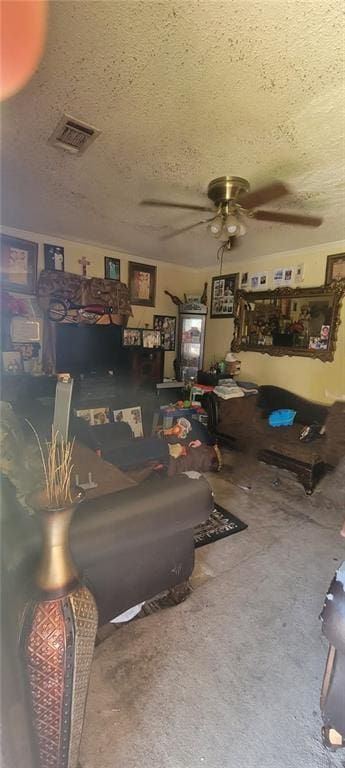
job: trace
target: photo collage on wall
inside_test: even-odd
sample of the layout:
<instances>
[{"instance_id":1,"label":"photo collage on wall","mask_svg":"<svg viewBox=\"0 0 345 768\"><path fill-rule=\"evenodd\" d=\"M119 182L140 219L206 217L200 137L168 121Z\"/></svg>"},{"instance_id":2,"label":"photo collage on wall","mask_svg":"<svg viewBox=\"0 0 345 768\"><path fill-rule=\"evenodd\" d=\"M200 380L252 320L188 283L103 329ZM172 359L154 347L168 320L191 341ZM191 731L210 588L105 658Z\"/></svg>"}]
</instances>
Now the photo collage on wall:
<instances>
[{"instance_id":1,"label":"photo collage on wall","mask_svg":"<svg viewBox=\"0 0 345 768\"><path fill-rule=\"evenodd\" d=\"M268 272L261 272L250 275L250 290L265 290L268 286Z\"/></svg>"},{"instance_id":2,"label":"photo collage on wall","mask_svg":"<svg viewBox=\"0 0 345 768\"><path fill-rule=\"evenodd\" d=\"M240 284L241 290L250 291L262 291L279 287L302 283L304 279L304 264L300 264L296 266L280 267L270 271L264 271L252 273L244 272L241 275Z\"/></svg>"},{"instance_id":3,"label":"photo collage on wall","mask_svg":"<svg viewBox=\"0 0 345 768\"><path fill-rule=\"evenodd\" d=\"M211 318L233 317L235 294L238 287L239 279L239 274L222 275L218 277L214 277L212 280L211 303Z\"/></svg>"},{"instance_id":4,"label":"photo collage on wall","mask_svg":"<svg viewBox=\"0 0 345 768\"><path fill-rule=\"evenodd\" d=\"M302 266L304 265L300 265L296 269L292 267L288 267L280 268L275 269L273 273L273 282L275 288L281 285L288 285L295 281L296 282L301 282L303 278L303 271Z\"/></svg>"},{"instance_id":5,"label":"photo collage on wall","mask_svg":"<svg viewBox=\"0 0 345 768\"><path fill-rule=\"evenodd\" d=\"M154 323L153 321L154 330L160 332L161 336L161 344L165 351L175 351L176 327L176 316L154 315Z\"/></svg>"}]
</instances>

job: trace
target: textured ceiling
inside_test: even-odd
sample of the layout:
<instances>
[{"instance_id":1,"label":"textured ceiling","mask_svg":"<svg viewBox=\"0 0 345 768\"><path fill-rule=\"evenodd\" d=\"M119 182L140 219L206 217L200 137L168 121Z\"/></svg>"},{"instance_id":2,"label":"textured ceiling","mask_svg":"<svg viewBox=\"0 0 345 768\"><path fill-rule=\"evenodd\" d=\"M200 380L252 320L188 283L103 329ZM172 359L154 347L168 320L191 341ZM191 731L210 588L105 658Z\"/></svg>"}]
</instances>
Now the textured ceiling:
<instances>
[{"instance_id":1,"label":"textured ceiling","mask_svg":"<svg viewBox=\"0 0 345 768\"><path fill-rule=\"evenodd\" d=\"M193 0L157 2L132 0L62 2L56 0L50 4L49 33L44 60L26 89L2 105L2 220L5 225L101 244L136 255L202 267L215 262L217 244L202 227L165 242L161 236L200 219L198 212L140 207L138 202L146 196L201 204L208 182L218 175L233 174L248 178L253 186L274 177L287 181L299 192L275 207L324 215L324 224L317 230L249 221L247 236L240 240L241 256L250 257L338 240L344 236L344 9L339 0ZM101 128L101 135L82 156L76 157L46 144L63 111Z\"/></svg>"}]
</instances>

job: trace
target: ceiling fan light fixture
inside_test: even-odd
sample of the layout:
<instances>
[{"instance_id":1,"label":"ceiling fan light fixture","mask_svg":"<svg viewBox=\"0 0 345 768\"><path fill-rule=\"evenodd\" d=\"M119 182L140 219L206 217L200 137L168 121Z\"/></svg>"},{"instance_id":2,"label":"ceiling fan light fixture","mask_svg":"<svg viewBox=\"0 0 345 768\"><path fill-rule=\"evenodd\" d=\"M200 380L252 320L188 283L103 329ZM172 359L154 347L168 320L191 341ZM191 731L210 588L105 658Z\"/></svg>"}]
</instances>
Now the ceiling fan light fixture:
<instances>
[{"instance_id":1,"label":"ceiling fan light fixture","mask_svg":"<svg viewBox=\"0 0 345 768\"><path fill-rule=\"evenodd\" d=\"M218 217L213 220L213 221L209 223L207 228L209 232L213 237L217 238L221 235L223 226L222 218Z\"/></svg>"},{"instance_id":2,"label":"ceiling fan light fixture","mask_svg":"<svg viewBox=\"0 0 345 768\"><path fill-rule=\"evenodd\" d=\"M207 230L212 237L223 242L224 247L230 248L236 244L236 239L246 234L246 228L243 222L243 216L254 220L315 227L322 225L322 218L317 216L301 215L282 211L264 210L260 206L289 194L291 190L286 184L280 181L274 181L251 192L249 182L243 178L232 176L223 176L211 181L208 186L207 195L213 206L198 205L150 199L141 201L141 204L204 211L212 214L212 218L204 219L164 236L163 239L174 237L207 223Z\"/></svg>"},{"instance_id":3,"label":"ceiling fan light fixture","mask_svg":"<svg viewBox=\"0 0 345 768\"><path fill-rule=\"evenodd\" d=\"M235 214L228 214L225 221L224 226L226 232L228 236L236 236L239 234L240 226L238 219Z\"/></svg>"}]
</instances>

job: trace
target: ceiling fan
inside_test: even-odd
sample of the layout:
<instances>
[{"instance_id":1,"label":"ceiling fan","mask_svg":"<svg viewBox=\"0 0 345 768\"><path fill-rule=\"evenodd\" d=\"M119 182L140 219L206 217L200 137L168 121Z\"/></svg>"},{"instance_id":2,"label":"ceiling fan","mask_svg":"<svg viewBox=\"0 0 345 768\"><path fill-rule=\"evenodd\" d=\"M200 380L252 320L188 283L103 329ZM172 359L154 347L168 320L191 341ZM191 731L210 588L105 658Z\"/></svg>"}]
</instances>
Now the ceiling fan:
<instances>
[{"instance_id":1,"label":"ceiling fan","mask_svg":"<svg viewBox=\"0 0 345 768\"><path fill-rule=\"evenodd\" d=\"M290 193L289 187L282 182L276 180L251 192L248 180L234 176L222 176L211 181L208 186L207 195L212 202L214 206L191 205L151 199L141 201L142 205L176 208L209 212L214 214L211 218L207 218L166 235L162 239L169 239L206 223L209 233L217 239L227 244L227 248L233 247L236 242L236 238L245 234L246 230L243 220L244 216L257 220L262 221L318 227L322 222L322 218L312 216L281 212L270 210L257 210L260 206L277 199Z\"/></svg>"}]
</instances>

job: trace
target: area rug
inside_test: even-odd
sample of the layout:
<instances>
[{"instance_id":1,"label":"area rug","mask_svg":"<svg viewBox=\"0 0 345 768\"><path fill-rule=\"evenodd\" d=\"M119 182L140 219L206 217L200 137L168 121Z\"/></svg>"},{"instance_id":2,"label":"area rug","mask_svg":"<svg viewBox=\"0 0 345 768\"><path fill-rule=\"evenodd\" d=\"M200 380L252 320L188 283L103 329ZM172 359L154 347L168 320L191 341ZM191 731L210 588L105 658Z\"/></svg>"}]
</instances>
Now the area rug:
<instances>
[{"instance_id":1,"label":"area rug","mask_svg":"<svg viewBox=\"0 0 345 768\"><path fill-rule=\"evenodd\" d=\"M215 508L208 519L205 523L195 527L194 532L194 540L195 548L199 548L236 533L244 530L249 526L215 502ZM191 584L187 583L175 589L167 590L144 604L138 616L140 618L150 615L165 608L171 607L181 602L186 599L192 590Z\"/></svg>"},{"instance_id":2,"label":"area rug","mask_svg":"<svg viewBox=\"0 0 345 768\"><path fill-rule=\"evenodd\" d=\"M215 502L215 508L205 523L195 527L194 532L194 540L195 548L201 547L244 530L249 526Z\"/></svg>"},{"instance_id":3,"label":"area rug","mask_svg":"<svg viewBox=\"0 0 345 768\"><path fill-rule=\"evenodd\" d=\"M244 530L249 526L215 502L215 508L208 519L205 523L195 527L194 532L194 540L195 548L199 548L206 545ZM143 618L183 602L193 590L193 588L188 581L174 589L165 590L154 598L144 603L139 613L136 615L134 620ZM111 624L112 629L107 631L106 636L97 638L99 643L108 636L109 631L113 632L117 628L121 627L121 624Z\"/></svg>"}]
</instances>

